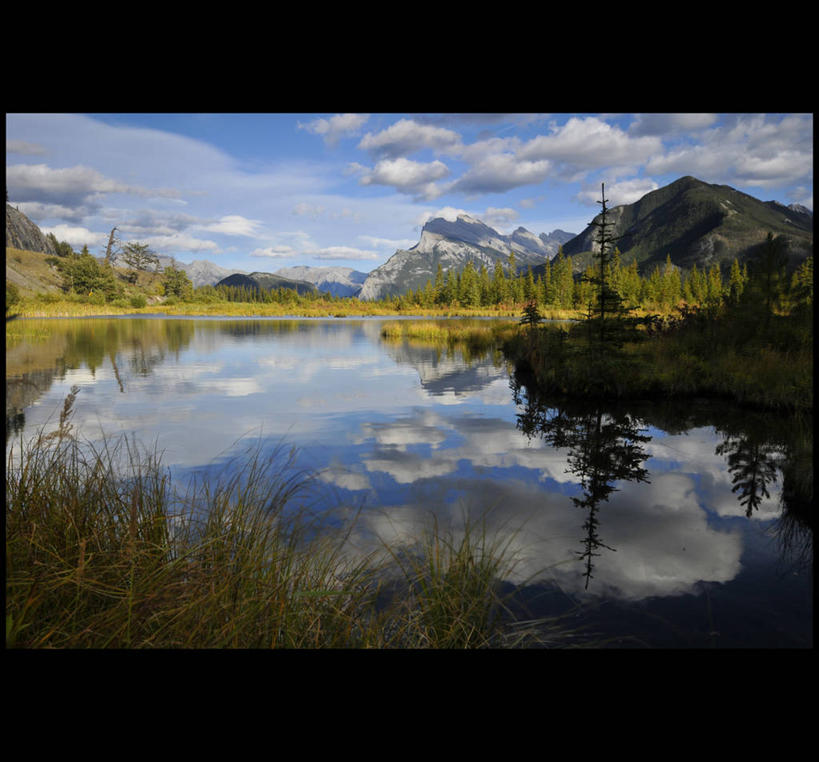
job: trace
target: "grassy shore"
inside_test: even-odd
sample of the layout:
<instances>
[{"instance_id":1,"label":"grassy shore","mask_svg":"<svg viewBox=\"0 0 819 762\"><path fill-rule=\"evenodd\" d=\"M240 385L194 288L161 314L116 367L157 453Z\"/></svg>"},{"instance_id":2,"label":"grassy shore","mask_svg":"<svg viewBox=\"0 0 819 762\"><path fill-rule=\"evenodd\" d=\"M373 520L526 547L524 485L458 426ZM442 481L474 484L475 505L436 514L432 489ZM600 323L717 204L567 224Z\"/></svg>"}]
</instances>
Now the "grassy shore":
<instances>
[{"instance_id":1,"label":"grassy shore","mask_svg":"<svg viewBox=\"0 0 819 762\"><path fill-rule=\"evenodd\" d=\"M504 354L515 367L530 375L539 388L546 393L599 399L714 398L763 409L799 412L813 412L813 341L811 324L778 315L765 329L754 324L742 325L733 319L706 321L649 337L640 334L616 348L601 348L588 342L583 325L575 325L571 330L541 327L532 331L520 330L504 342Z\"/></svg>"},{"instance_id":2,"label":"grassy shore","mask_svg":"<svg viewBox=\"0 0 819 762\"><path fill-rule=\"evenodd\" d=\"M452 306L433 308L400 309L388 302L368 302L355 299L336 300L318 299L302 304L231 302L224 301L207 303L153 300L142 307L121 306L108 303L94 304L74 298L53 295L44 298L24 297L13 306L12 312L23 318L40 318L142 315L251 317L357 317L390 316L449 317L517 317L520 312L519 306L476 308Z\"/></svg>"},{"instance_id":3,"label":"grassy shore","mask_svg":"<svg viewBox=\"0 0 819 762\"><path fill-rule=\"evenodd\" d=\"M556 633L549 621L523 630L510 619L499 585L515 565L507 546L489 537L482 522L467 522L455 532L433 525L414 541L361 555L348 544L352 523L331 531L318 528L298 506L311 478L294 470L291 454L280 452L266 459L251 450L240 468L227 477L195 485L179 495L157 454L124 440L96 448L78 443L71 433L70 414L73 398L68 395L58 428L27 445L11 444L6 480L6 645L11 648L474 648L542 645L543 632Z\"/></svg>"}]
</instances>

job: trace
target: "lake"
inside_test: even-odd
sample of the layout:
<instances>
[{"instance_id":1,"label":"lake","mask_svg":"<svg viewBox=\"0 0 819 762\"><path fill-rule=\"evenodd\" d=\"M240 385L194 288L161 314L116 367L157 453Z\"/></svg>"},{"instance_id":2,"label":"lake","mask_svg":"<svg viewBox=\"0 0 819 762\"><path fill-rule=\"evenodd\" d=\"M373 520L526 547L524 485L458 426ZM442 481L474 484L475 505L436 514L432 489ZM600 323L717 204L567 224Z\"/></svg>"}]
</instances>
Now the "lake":
<instances>
[{"instance_id":1,"label":"lake","mask_svg":"<svg viewBox=\"0 0 819 762\"><path fill-rule=\"evenodd\" d=\"M812 420L732 408L724 403L659 401L604 407L544 398L511 373L498 350L476 357L435 345L382 339L384 319L203 319L141 317L13 321L6 334L7 450L43 428L55 428L66 396L77 386L72 425L81 438L92 441L126 435L162 452L163 463L179 483L220 472L250 449L295 448L295 467L315 475L306 500L331 523L357 514L349 544L359 553L416 535L434 518L455 528L466 517L479 518L513 550L516 564L505 582L520 618L559 617L576 636L553 642L556 647L579 644L627 648L812 648L812 609Z\"/></svg>"}]
</instances>

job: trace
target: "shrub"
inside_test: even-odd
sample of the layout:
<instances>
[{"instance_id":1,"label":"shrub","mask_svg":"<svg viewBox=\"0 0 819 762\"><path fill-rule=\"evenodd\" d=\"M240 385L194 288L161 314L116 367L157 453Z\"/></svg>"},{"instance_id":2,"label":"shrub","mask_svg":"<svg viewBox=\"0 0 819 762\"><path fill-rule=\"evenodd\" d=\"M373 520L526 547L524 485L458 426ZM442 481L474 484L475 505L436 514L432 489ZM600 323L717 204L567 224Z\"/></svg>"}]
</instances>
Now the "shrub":
<instances>
[{"instance_id":1,"label":"shrub","mask_svg":"<svg viewBox=\"0 0 819 762\"><path fill-rule=\"evenodd\" d=\"M135 308L142 308L147 305L147 301L145 296L141 294L137 294L130 298L130 305Z\"/></svg>"}]
</instances>

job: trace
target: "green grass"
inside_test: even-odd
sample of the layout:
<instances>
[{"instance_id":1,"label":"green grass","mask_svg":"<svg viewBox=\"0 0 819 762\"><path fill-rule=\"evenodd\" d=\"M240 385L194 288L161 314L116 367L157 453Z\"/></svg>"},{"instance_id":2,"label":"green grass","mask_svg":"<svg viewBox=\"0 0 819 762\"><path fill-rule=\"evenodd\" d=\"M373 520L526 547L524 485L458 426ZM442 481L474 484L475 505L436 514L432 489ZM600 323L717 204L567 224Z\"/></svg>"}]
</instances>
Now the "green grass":
<instances>
[{"instance_id":1,"label":"green grass","mask_svg":"<svg viewBox=\"0 0 819 762\"><path fill-rule=\"evenodd\" d=\"M505 546L491 539L482 523L466 523L458 538L434 524L418 542L387 546L366 555L350 552L349 537L353 524L327 531L315 525L299 501L311 479L293 468L292 454L281 451L265 459L253 448L233 475L196 483L179 495L158 454L125 439L95 447L75 439L70 421L76 389L67 397L57 429L26 444L11 443L6 480L6 643L9 648L93 649L192 648L482 648L536 643L533 634L523 638L507 616L497 582L510 568Z\"/></svg>"},{"instance_id":2,"label":"green grass","mask_svg":"<svg viewBox=\"0 0 819 762\"><path fill-rule=\"evenodd\" d=\"M706 397L729 400L744 405L766 409L789 411L813 411L813 333L803 320L784 316L776 316L767 330L757 324L742 325L738 318L719 319L688 326L649 338L645 337L626 342L620 350L599 351L589 348L582 324L569 331L541 326L533 336L520 331L504 343L504 354L517 367L531 372L542 391L564 395L624 399L659 397L669 398Z\"/></svg>"}]
</instances>

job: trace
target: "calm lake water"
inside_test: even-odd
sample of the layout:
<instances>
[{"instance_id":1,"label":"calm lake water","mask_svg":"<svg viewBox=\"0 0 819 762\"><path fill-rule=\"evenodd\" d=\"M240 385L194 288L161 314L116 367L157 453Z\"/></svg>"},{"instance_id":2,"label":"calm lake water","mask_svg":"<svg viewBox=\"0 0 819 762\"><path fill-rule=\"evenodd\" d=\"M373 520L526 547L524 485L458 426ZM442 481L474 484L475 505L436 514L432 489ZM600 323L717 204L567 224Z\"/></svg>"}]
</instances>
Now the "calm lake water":
<instances>
[{"instance_id":1,"label":"calm lake water","mask_svg":"<svg viewBox=\"0 0 819 762\"><path fill-rule=\"evenodd\" d=\"M505 583L518 587L522 618L560 615L589 642L611 647L734 648L738 647L811 648L813 643L812 421L731 409L724 404L658 403L600 408L543 399L512 377L498 352L475 358L425 344L384 342L379 332L385 319L100 319L16 320L6 338L7 449L43 428L56 428L63 402L73 386L79 387L72 424L75 432L88 441L128 434L151 448L155 443L177 481L217 471L254 445L267 454L282 445L297 448L296 466L317 474L309 495L313 508L334 517L358 513L350 543L363 554L378 545L419 535L433 518L456 528L465 516L480 517L514 550L516 564Z\"/></svg>"}]
</instances>

